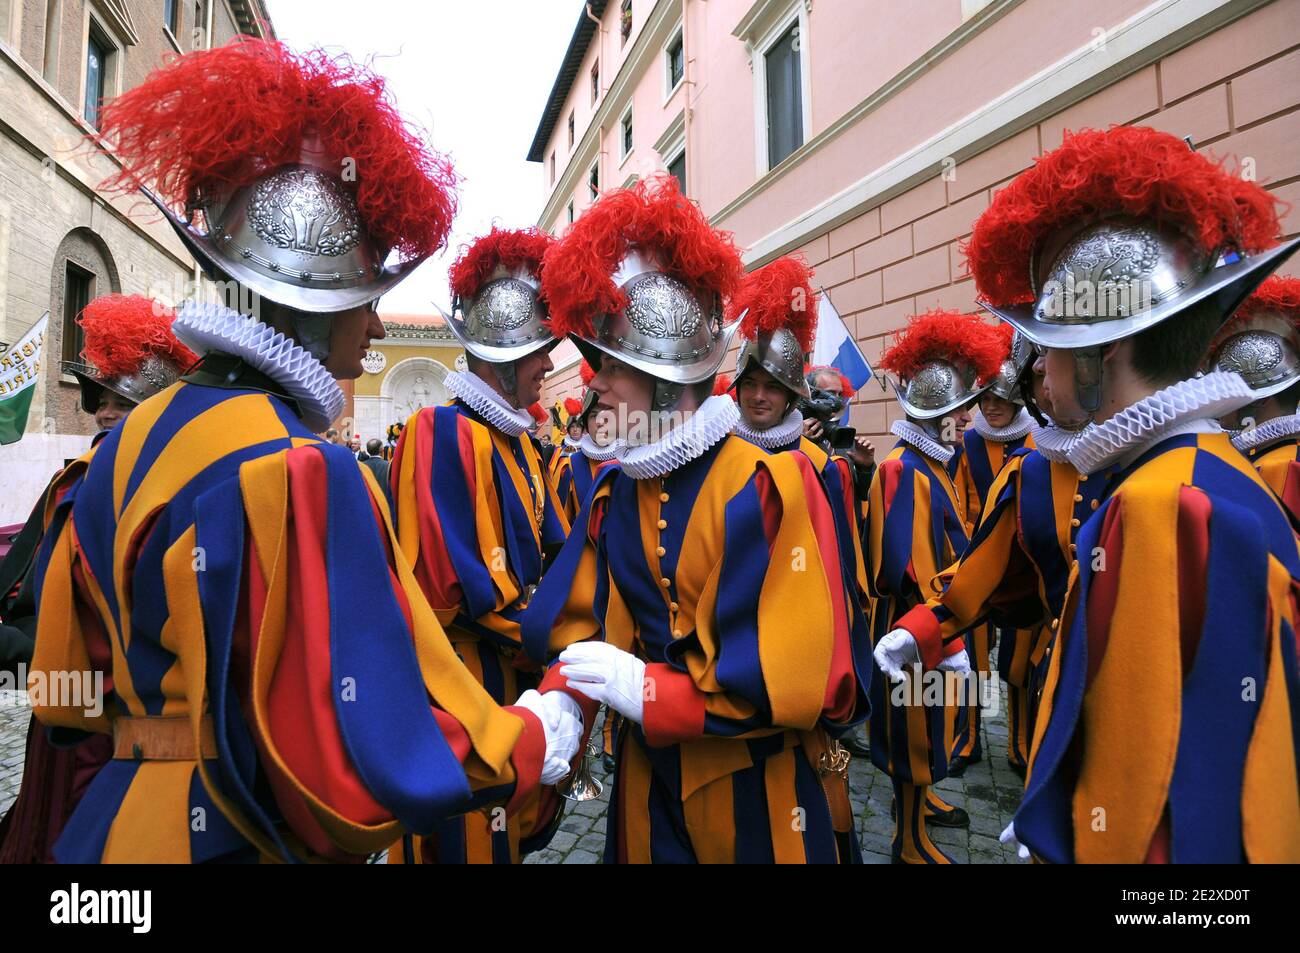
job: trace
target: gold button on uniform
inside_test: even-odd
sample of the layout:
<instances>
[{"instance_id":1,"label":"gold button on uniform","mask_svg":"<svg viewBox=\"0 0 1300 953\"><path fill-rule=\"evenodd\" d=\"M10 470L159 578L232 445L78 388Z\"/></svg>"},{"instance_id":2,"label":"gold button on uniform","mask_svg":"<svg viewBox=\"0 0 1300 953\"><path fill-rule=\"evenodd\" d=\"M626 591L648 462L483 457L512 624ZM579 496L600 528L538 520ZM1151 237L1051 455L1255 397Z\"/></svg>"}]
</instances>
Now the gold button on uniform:
<instances>
[{"instance_id":1,"label":"gold button on uniform","mask_svg":"<svg viewBox=\"0 0 1300 953\"><path fill-rule=\"evenodd\" d=\"M1090 505L1091 509L1096 510L1099 506L1099 500L1091 500Z\"/></svg>"},{"instance_id":2,"label":"gold button on uniform","mask_svg":"<svg viewBox=\"0 0 1300 953\"><path fill-rule=\"evenodd\" d=\"M675 639L680 639L684 633L679 629L674 629L672 634Z\"/></svg>"},{"instance_id":3,"label":"gold button on uniform","mask_svg":"<svg viewBox=\"0 0 1300 953\"><path fill-rule=\"evenodd\" d=\"M667 528L667 524L666 520L660 519L657 524L658 529L662 530Z\"/></svg>"},{"instance_id":4,"label":"gold button on uniform","mask_svg":"<svg viewBox=\"0 0 1300 953\"><path fill-rule=\"evenodd\" d=\"M1074 497L1074 501L1077 502L1081 502L1083 499L1082 495L1076 494Z\"/></svg>"},{"instance_id":5,"label":"gold button on uniform","mask_svg":"<svg viewBox=\"0 0 1300 953\"><path fill-rule=\"evenodd\" d=\"M664 557L666 554L666 549L662 546L656 548L656 555L659 557Z\"/></svg>"},{"instance_id":6,"label":"gold button on uniform","mask_svg":"<svg viewBox=\"0 0 1300 953\"><path fill-rule=\"evenodd\" d=\"M679 605L673 601L670 605L670 611L676 613L679 609Z\"/></svg>"},{"instance_id":7,"label":"gold button on uniform","mask_svg":"<svg viewBox=\"0 0 1300 953\"><path fill-rule=\"evenodd\" d=\"M666 589L670 587L671 583L668 578L661 578L660 583L661 587Z\"/></svg>"},{"instance_id":8,"label":"gold button on uniform","mask_svg":"<svg viewBox=\"0 0 1300 953\"><path fill-rule=\"evenodd\" d=\"M670 497L668 493L664 492L660 493L659 498L661 502L668 502Z\"/></svg>"},{"instance_id":9,"label":"gold button on uniform","mask_svg":"<svg viewBox=\"0 0 1300 953\"><path fill-rule=\"evenodd\" d=\"M1076 528L1081 525L1080 520L1076 518L1071 520L1071 526Z\"/></svg>"},{"instance_id":10,"label":"gold button on uniform","mask_svg":"<svg viewBox=\"0 0 1300 953\"><path fill-rule=\"evenodd\" d=\"M1051 623L1051 628L1054 630L1058 629L1060 620L1058 618L1054 618Z\"/></svg>"}]
</instances>

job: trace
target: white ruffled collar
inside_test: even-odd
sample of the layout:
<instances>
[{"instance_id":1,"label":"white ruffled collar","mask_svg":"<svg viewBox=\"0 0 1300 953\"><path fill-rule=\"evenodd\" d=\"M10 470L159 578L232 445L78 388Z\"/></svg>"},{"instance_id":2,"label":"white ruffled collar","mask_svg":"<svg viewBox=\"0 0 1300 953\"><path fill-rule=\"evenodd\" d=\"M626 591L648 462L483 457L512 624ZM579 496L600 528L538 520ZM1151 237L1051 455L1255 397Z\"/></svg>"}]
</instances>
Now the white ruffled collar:
<instances>
[{"instance_id":1,"label":"white ruffled collar","mask_svg":"<svg viewBox=\"0 0 1300 953\"><path fill-rule=\"evenodd\" d=\"M945 446L934 439L919 426L911 421L899 419L891 427L891 433L898 437L922 454L937 462L945 465L950 462L956 451L955 447Z\"/></svg>"},{"instance_id":2,"label":"white ruffled collar","mask_svg":"<svg viewBox=\"0 0 1300 953\"><path fill-rule=\"evenodd\" d=\"M444 380L445 386L491 426L511 437L517 437L529 429L536 422L527 411L512 407L484 381L471 371L449 371Z\"/></svg>"},{"instance_id":3,"label":"white ruffled collar","mask_svg":"<svg viewBox=\"0 0 1300 953\"><path fill-rule=\"evenodd\" d=\"M216 303L184 301L178 310L171 328L178 339L201 357L214 352L224 353L237 357L279 385L296 404L304 425L315 434L325 431L344 409L345 397L338 383L319 360L290 338L261 321Z\"/></svg>"},{"instance_id":4,"label":"white ruffled collar","mask_svg":"<svg viewBox=\"0 0 1300 953\"><path fill-rule=\"evenodd\" d=\"M1235 448L1244 453L1300 434L1300 413L1275 418L1245 430L1238 431L1231 439Z\"/></svg>"},{"instance_id":5,"label":"white ruffled collar","mask_svg":"<svg viewBox=\"0 0 1300 953\"><path fill-rule=\"evenodd\" d=\"M1084 429L1077 431L1066 430L1053 424L1046 427L1035 426L1032 432L1036 450L1045 458L1052 462L1069 462L1070 450L1083 434L1093 426L1090 422Z\"/></svg>"},{"instance_id":6,"label":"white ruffled collar","mask_svg":"<svg viewBox=\"0 0 1300 953\"><path fill-rule=\"evenodd\" d=\"M979 434L987 440L998 443L1007 443L1026 437L1033 429L1035 424L1032 417L1024 407L1020 408L1019 412L1010 424L1004 427L994 427L988 421L978 406L974 408L972 419L972 426Z\"/></svg>"},{"instance_id":7,"label":"white ruffled collar","mask_svg":"<svg viewBox=\"0 0 1300 953\"><path fill-rule=\"evenodd\" d=\"M1158 441L1184 433L1221 431L1216 419L1254 401L1257 397L1238 373L1216 371L1203 376L1178 382L1134 403L1105 421L1083 431L1069 452L1069 460L1083 475L1092 474L1112 464L1127 465Z\"/></svg>"},{"instance_id":8,"label":"white ruffled collar","mask_svg":"<svg viewBox=\"0 0 1300 953\"><path fill-rule=\"evenodd\" d=\"M574 440L566 434L562 441L563 446L571 451L575 451L579 449L582 442Z\"/></svg>"},{"instance_id":9,"label":"white ruffled collar","mask_svg":"<svg viewBox=\"0 0 1300 953\"><path fill-rule=\"evenodd\" d=\"M578 450L583 453L586 458L595 462L603 462L617 458L627 445L620 439L616 439L607 445L599 445L587 432L578 442Z\"/></svg>"},{"instance_id":10,"label":"white ruffled collar","mask_svg":"<svg viewBox=\"0 0 1300 953\"><path fill-rule=\"evenodd\" d=\"M728 394L708 397L687 420L654 443L642 446L625 447L619 458L622 471L635 480L656 478L671 472L699 457L730 434L741 416L734 400Z\"/></svg>"},{"instance_id":11,"label":"white ruffled collar","mask_svg":"<svg viewBox=\"0 0 1300 953\"><path fill-rule=\"evenodd\" d=\"M800 411L796 408L789 412L781 422L765 430L756 430L750 427L741 415L734 429L735 434L749 442L767 450L771 450L788 445L802 435L804 419Z\"/></svg>"}]
</instances>

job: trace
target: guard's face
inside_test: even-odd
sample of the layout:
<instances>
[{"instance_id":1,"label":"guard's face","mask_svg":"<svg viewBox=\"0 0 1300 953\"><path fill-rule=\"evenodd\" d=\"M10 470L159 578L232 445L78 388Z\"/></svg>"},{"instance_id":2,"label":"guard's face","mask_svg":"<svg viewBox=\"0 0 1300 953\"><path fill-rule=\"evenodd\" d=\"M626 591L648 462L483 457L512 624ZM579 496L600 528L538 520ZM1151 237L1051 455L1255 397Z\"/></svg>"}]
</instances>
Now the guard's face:
<instances>
[{"instance_id":1,"label":"guard's face","mask_svg":"<svg viewBox=\"0 0 1300 953\"><path fill-rule=\"evenodd\" d=\"M760 368L755 368L746 374L735 387L740 410L748 426L755 430L766 430L781 422L790 407L791 399L789 391L768 372Z\"/></svg>"},{"instance_id":2,"label":"guard's face","mask_svg":"<svg viewBox=\"0 0 1300 953\"><path fill-rule=\"evenodd\" d=\"M106 388L102 391L94 417L97 429L102 431L111 429L129 414L136 405Z\"/></svg>"},{"instance_id":3,"label":"guard's face","mask_svg":"<svg viewBox=\"0 0 1300 953\"><path fill-rule=\"evenodd\" d=\"M385 330L377 312L377 300L333 315L331 319L330 350L324 366L338 380L356 379L362 375L362 362L373 340L382 340L385 336Z\"/></svg>"},{"instance_id":4,"label":"guard's face","mask_svg":"<svg viewBox=\"0 0 1300 953\"><path fill-rule=\"evenodd\" d=\"M569 438L575 441L580 440L583 433L583 429L580 422L575 419L570 421L567 427L567 434Z\"/></svg>"},{"instance_id":5,"label":"guard's face","mask_svg":"<svg viewBox=\"0 0 1300 953\"><path fill-rule=\"evenodd\" d=\"M954 446L962 442L964 433L970 423L973 403L953 411L939 419L938 424L939 441L946 446Z\"/></svg>"},{"instance_id":6,"label":"guard's face","mask_svg":"<svg viewBox=\"0 0 1300 953\"><path fill-rule=\"evenodd\" d=\"M990 426L997 428L1009 426L1015 418L1019 409L1018 405L987 390L981 397L979 403L981 411Z\"/></svg>"},{"instance_id":7,"label":"guard's face","mask_svg":"<svg viewBox=\"0 0 1300 953\"><path fill-rule=\"evenodd\" d=\"M615 437L626 438L630 429L635 426L645 428L653 403L655 384L654 378L613 357L603 356L601 366L588 388L597 394L593 418L593 436L599 444Z\"/></svg>"},{"instance_id":8,"label":"guard's face","mask_svg":"<svg viewBox=\"0 0 1300 953\"><path fill-rule=\"evenodd\" d=\"M1035 373L1044 373L1043 385L1052 410L1053 418L1059 426L1069 430L1080 430L1089 423L1090 416L1082 407L1077 398L1074 353L1068 349L1050 348L1035 360Z\"/></svg>"},{"instance_id":9,"label":"guard's face","mask_svg":"<svg viewBox=\"0 0 1300 953\"><path fill-rule=\"evenodd\" d=\"M517 378L516 407L527 407L539 400L544 379L554 366L549 356L549 348L543 348L517 360L515 364Z\"/></svg>"}]
</instances>

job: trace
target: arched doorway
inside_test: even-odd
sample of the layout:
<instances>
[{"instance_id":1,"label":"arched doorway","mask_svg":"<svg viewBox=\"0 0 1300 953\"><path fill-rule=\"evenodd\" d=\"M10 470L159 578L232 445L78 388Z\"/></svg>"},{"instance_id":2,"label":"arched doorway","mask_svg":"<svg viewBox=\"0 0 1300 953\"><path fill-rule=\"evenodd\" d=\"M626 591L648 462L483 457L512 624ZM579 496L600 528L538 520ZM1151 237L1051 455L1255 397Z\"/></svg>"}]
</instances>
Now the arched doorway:
<instances>
[{"instance_id":1,"label":"arched doorway","mask_svg":"<svg viewBox=\"0 0 1300 953\"><path fill-rule=\"evenodd\" d=\"M355 431L365 436L383 436L392 423L405 421L421 407L442 405L452 397L443 382L449 368L433 358L411 357L400 361L387 371L381 383L379 397L358 397L354 399L355 415Z\"/></svg>"}]
</instances>

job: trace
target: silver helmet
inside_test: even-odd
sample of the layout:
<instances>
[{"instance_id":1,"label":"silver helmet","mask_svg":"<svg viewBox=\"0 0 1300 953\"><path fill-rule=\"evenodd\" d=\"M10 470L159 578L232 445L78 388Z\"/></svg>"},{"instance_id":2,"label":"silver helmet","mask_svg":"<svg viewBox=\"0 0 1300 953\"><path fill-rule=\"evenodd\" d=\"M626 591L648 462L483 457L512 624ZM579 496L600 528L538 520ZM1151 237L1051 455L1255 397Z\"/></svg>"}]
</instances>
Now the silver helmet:
<instances>
[{"instance_id":1,"label":"silver helmet","mask_svg":"<svg viewBox=\"0 0 1300 953\"><path fill-rule=\"evenodd\" d=\"M987 309L1016 327L1032 342L1049 348L1080 349L1108 344L1146 330L1202 301L1210 300L1225 319L1300 243L1299 238L1247 258L1228 250L1206 253L1195 240L1170 225L1127 216L1112 216L1058 231L1031 253L1030 278L1036 301L1032 304L994 306L981 302Z\"/></svg>"},{"instance_id":2,"label":"silver helmet","mask_svg":"<svg viewBox=\"0 0 1300 953\"><path fill-rule=\"evenodd\" d=\"M910 378L895 382L896 397L908 416L920 420L930 420L944 416L970 403L991 386L991 382L979 386L975 369L966 363L933 360L920 367Z\"/></svg>"},{"instance_id":3,"label":"silver helmet","mask_svg":"<svg viewBox=\"0 0 1300 953\"><path fill-rule=\"evenodd\" d=\"M592 323L595 334L579 338L577 344L594 367L598 365L601 353L612 356L668 384L687 385L702 382L713 376L722 362L744 314L724 325L721 298L717 294L695 294L686 284L664 272L660 263L636 248L625 256L612 277L613 284L624 292L629 303L617 314L596 315Z\"/></svg>"},{"instance_id":4,"label":"silver helmet","mask_svg":"<svg viewBox=\"0 0 1300 953\"><path fill-rule=\"evenodd\" d=\"M175 383L180 378L180 370L171 363L153 354L146 358L133 374L108 377L100 375L96 368L88 364L64 364L65 368L77 378L81 385L81 404L84 411L93 415L98 407L100 393L104 388L137 405Z\"/></svg>"},{"instance_id":5,"label":"silver helmet","mask_svg":"<svg viewBox=\"0 0 1300 953\"><path fill-rule=\"evenodd\" d=\"M157 196L145 190L205 270L216 271L276 303L308 313L335 313L374 301L405 278L424 259L415 259L385 266L388 250L378 247L366 231L353 196L335 174L308 160L270 171L223 200L217 196L197 207L206 226L202 231L193 224L193 213L183 221Z\"/></svg>"},{"instance_id":6,"label":"silver helmet","mask_svg":"<svg viewBox=\"0 0 1300 953\"><path fill-rule=\"evenodd\" d=\"M557 343L547 322L547 312L539 296L541 280L525 266L510 270L499 264L474 296L468 299L454 298L450 315L440 310L450 330L467 352L485 361L502 364L517 360L539 349Z\"/></svg>"},{"instance_id":7,"label":"silver helmet","mask_svg":"<svg viewBox=\"0 0 1300 953\"><path fill-rule=\"evenodd\" d=\"M802 349L793 332L786 328L779 328L769 334L760 334L753 340L746 339L739 350L734 383L738 385L743 376L757 367L766 371L787 389L804 398L811 398L810 388L803 374L804 356Z\"/></svg>"},{"instance_id":8,"label":"silver helmet","mask_svg":"<svg viewBox=\"0 0 1300 953\"><path fill-rule=\"evenodd\" d=\"M989 387L989 391L1006 400L1023 404L1024 398L1019 385L1020 379L1025 369L1033 359L1033 348L1031 342L1018 330L1013 336L1010 355L1002 364L1001 370Z\"/></svg>"},{"instance_id":9,"label":"silver helmet","mask_svg":"<svg viewBox=\"0 0 1300 953\"><path fill-rule=\"evenodd\" d=\"M1238 373L1261 399L1280 393L1300 381L1300 334L1293 323L1283 315L1263 312L1233 326L1210 349L1214 370Z\"/></svg>"}]
</instances>

